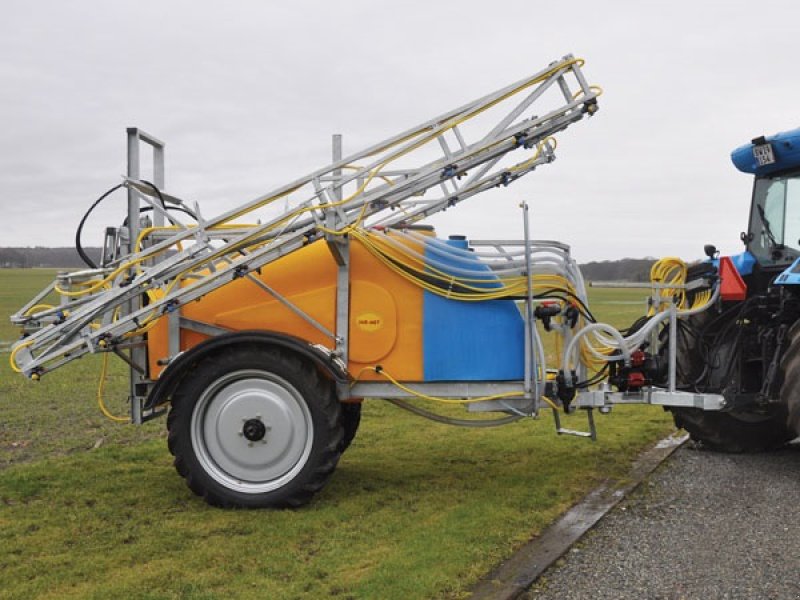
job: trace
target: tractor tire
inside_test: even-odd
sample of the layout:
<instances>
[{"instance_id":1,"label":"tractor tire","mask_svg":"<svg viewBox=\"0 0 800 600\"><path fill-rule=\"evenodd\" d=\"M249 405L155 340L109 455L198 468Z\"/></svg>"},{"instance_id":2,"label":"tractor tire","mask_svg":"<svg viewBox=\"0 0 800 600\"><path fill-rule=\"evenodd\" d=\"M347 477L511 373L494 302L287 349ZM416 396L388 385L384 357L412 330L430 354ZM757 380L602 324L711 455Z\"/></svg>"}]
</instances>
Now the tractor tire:
<instances>
[{"instance_id":1,"label":"tractor tire","mask_svg":"<svg viewBox=\"0 0 800 600\"><path fill-rule=\"evenodd\" d=\"M784 354L781 361L781 369L783 376L783 382L781 388L781 401L787 412L787 425L790 431L795 437L800 435L800 335L798 335L798 323L792 326L787 334L788 349Z\"/></svg>"},{"instance_id":2,"label":"tractor tire","mask_svg":"<svg viewBox=\"0 0 800 600\"><path fill-rule=\"evenodd\" d=\"M792 345L795 340L800 334L800 321L797 321L790 327L786 334L785 342L788 349Z\"/></svg>"},{"instance_id":3,"label":"tractor tire","mask_svg":"<svg viewBox=\"0 0 800 600\"><path fill-rule=\"evenodd\" d=\"M785 412L781 410L774 410L765 415L755 413L707 411L695 408L681 408L675 407L670 409L677 427L682 428L688 432L692 440L709 449L729 453L751 453L775 450L783 446L795 436L791 435L786 426Z\"/></svg>"},{"instance_id":4,"label":"tractor tire","mask_svg":"<svg viewBox=\"0 0 800 600\"><path fill-rule=\"evenodd\" d=\"M360 424L362 403L341 403L341 422L343 430L343 435L339 449L342 453L348 449L356 435Z\"/></svg>"},{"instance_id":5,"label":"tractor tire","mask_svg":"<svg viewBox=\"0 0 800 600\"><path fill-rule=\"evenodd\" d=\"M298 507L307 503L328 481L340 458L343 435L340 406L331 383L323 379L313 365L282 349L249 345L236 347L200 360L184 378L173 396L167 423L169 448L174 457L174 466L192 491L211 505L226 508Z\"/></svg>"},{"instance_id":6,"label":"tractor tire","mask_svg":"<svg viewBox=\"0 0 800 600\"><path fill-rule=\"evenodd\" d=\"M692 439L703 447L717 451L733 453L749 453L773 450L783 446L794 437L786 426L786 411L783 405L774 405L764 412L734 411L706 411L697 408L679 407L670 407L676 427L684 429ZM706 380L710 387L721 393L729 378L727 366L733 358L733 347L722 347L715 355L716 364L707 366L707 358L700 347L700 339L685 332L678 337L676 363L679 388L690 389L702 374L704 369L709 368ZM718 315L713 308L688 319L689 330L699 332Z\"/></svg>"}]
</instances>

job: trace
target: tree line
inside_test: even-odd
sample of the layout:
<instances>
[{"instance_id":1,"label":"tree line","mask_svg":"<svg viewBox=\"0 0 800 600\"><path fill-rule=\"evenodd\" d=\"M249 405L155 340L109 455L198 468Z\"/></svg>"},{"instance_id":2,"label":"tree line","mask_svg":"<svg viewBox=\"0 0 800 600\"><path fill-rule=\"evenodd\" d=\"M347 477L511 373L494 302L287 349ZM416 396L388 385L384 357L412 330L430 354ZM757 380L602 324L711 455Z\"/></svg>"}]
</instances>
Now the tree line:
<instances>
[{"instance_id":1,"label":"tree line","mask_svg":"<svg viewBox=\"0 0 800 600\"><path fill-rule=\"evenodd\" d=\"M629 258L624 259L609 261L595 261L580 265L581 270L586 281L615 281L638 282L650 282L650 270L656 259L650 258L637 259Z\"/></svg>"},{"instance_id":2,"label":"tree line","mask_svg":"<svg viewBox=\"0 0 800 600\"><path fill-rule=\"evenodd\" d=\"M83 262L74 248L68 247L47 248L43 247L8 247L0 249L0 268L35 268L39 267L60 268L81 268L86 266ZM651 258L638 259L626 258L621 260L605 261L595 261L580 265L585 279L589 281L620 281L643 282L649 281L650 269L655 260ZM97 265L100 261L101 249L89 247L84 249L87 254Z\"/></svg>"},{"instance_id":3,"label":"tree line","mask_svg":"<svg viewBox=\"0 0 800 600\"><path fill-rule=\"evenodd\" d=\"M0 249L0 268L38 268L42 267L57 268L81 268L86 266L74 248L70 247L58 247L54 248L38 247L5 247ZM101 255L101 248L84 248L85 252L95 264L99 264Z\"/></svg>"}]
</instances>

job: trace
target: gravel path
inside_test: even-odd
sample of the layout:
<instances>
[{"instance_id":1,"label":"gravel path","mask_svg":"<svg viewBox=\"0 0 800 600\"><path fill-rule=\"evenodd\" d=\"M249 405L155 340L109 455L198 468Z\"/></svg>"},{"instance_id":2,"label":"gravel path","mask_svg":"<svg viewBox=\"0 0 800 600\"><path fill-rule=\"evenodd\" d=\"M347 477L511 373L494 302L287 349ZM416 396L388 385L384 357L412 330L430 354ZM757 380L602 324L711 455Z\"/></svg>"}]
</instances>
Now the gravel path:
<instances>
[{"instance_id":1,"label":"gravel path","mask_svg":"<svg viewBox=\"0 0 800 600\"><path fill-rule=\"evenodd\" d=\"M757 455L732 455L697 450L687 445L680 449L635 492L604 518L579 544L542 576L532 589L521 597L527 600L642 599L779 599L800 600L800 444L779 452Z\"/></svg>"}]
</instances>

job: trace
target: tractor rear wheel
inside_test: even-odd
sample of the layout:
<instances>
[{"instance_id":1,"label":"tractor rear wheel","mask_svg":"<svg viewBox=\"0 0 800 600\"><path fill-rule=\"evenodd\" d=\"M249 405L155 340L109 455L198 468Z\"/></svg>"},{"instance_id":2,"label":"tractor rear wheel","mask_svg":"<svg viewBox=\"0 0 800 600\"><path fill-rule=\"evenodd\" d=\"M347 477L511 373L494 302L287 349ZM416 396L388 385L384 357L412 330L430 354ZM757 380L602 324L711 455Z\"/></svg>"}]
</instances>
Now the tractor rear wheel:
<instances>
[{"instance_id":1,"label":"tractor rear wheel","mask_svg":"<svg viewBox=\"0 0 800 600\"><path fill-rule=\"evenodd\" d=\"M670 407L676 426L687 431L693 440L710 449L734 453L767 451L779 448L794 437L786 426L786 411L784 405L773 405L762 411L706 411L696 408ZM684 389L693 389L702 378L703 388L721 394L733 377L729 366L735 358L735 346L723 343L713 351L713 359L703 347L702 334L719 314L714 308L688 318L685 326L680 330L677 343L677 372L678 386Z\"/></svg>"},{"instance_id":2,"label":"tractor rear wheel","mask_svg":"<svg viewBox=\"0 0 800 600\"><path fill-rule=\"evenodd\" d=\"M791 347L796 338L800 337L800 321L796 321L787 331L785 341L787 348Z\"/></svg>"},{"instance_id":3,"label":"tractor rear wheel","mask_svg":"<svg viewBox=\"0 0 800 600\"><path fill-rule=\"evenodd\" d=\"M786 426L785 412L777 409L764 414L739 411L733 412L706 411L695 408L675 408L670 409L677 427L685 429L690 435L691 439L710 449L724 452L737 453L763 452L780 448L793 438Z\"/></svg>"},{"instance_id":4,"label":"tractor rear wheel","mask_svg":"<svg viewBox=\"0 0 800 600\"><path fill-rule=\"evenodd\" d=\"M247 508L301 506L325 485L340 459L343 433L339 404L332 384L321 377L313 365L284 350L248 345L239 346L200 360L184 378L174 394L167 425L169 430L168 445L174 457L174 465L192 491L214 506Z\"/></svg>"},{"instance_id":5,"label":"tractor rear wheel","mask_svg":"<svg viewBox=\"0 0 800 600\"><path fill-rule=\"evenodd\" d=\"M787 412L787 422L789 430L796 436L800 436L800 335L798 335L798 324L796 323L789 331L787 338L788 348L781 361L781 368L783 375L783 382L781 388L781 401Z\"/></svg>"}]
</instances>

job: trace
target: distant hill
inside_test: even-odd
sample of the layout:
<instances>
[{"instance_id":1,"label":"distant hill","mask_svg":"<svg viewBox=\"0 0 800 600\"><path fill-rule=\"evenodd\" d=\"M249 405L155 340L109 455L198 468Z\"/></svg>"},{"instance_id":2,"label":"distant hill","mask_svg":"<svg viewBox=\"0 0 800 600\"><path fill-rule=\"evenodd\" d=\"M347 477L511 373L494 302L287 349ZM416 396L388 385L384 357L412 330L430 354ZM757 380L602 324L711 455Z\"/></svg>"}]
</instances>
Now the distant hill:
<instances>
[{"instance_id":1,"label":"distant hill","mask_svg":"<svg viewBox=\"0 0 800 600\"><path fill-rule=\"evenodd\" d=\"M43 247L9 247L0 249L0 268L28 268L39 267L62 268L81 268L86 266L74 248L68 247L47 248ZM84 248L85 253L97 264L100 262L101 248Z\"/></svg>"},{"instance_id":2,"label":"distant hill","mask_svg":"<svg viewBox=\"0 0 800 600\"><path fill-rule=\"evenodd\" d=\"M10 247L0 249L0 268L24 268L39 267L62 268L81 268L86 266L83 262L74 248L64 247L53 248L37 247L30 248ZM590 262L580 266L586 281L619 281L648 282L650 269L655 260L651 258L636 259L626 258L621 260L594 262ZM101 248L84 248L85 252L97 265L100 261Z\"/></svg>"}]
</instances>

